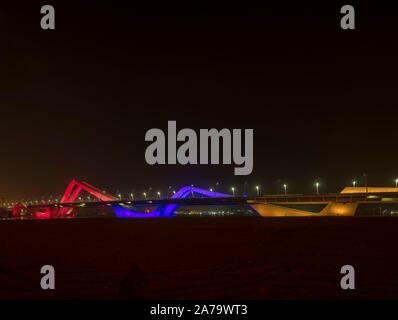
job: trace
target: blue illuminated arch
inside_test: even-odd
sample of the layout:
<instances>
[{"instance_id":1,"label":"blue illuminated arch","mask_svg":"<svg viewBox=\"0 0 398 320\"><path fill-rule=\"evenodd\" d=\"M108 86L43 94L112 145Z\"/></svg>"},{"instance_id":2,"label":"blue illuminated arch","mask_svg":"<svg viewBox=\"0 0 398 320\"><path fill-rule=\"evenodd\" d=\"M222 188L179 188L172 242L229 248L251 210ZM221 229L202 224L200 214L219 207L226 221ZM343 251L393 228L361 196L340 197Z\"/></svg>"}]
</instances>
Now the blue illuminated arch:
<instances>
[{"instance_id":1,"label":"blue illuminated arch","mask_svg":"<svg viewBox=\"0 0 398 320\"><path fill-rule=\"evenodd\" d=\"M179 204L169 204L165 205L161 205L152 211L147 213L136 211L132 208L128 208L124 206L119 205L115 205L111 206L112 209L118 217L128 218L129 217L169 217L173 216L175 211L179 206ZM206 190L187 186L182 188L171 197L173 199L184 199L192 197L196 194L200 197L231 197L231 195L224 194Z\"/></svg>"}]
</instances>

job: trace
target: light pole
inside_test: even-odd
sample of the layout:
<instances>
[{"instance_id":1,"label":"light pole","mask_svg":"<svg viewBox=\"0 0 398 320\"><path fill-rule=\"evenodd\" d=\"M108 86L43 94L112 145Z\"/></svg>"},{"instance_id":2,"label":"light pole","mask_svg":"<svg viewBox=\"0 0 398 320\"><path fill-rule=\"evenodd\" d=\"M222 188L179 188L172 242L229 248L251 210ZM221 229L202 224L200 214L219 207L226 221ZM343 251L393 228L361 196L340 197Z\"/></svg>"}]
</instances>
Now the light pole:
<instances>
[{"instance_id":1,"label":"light pole","mask_svg":"<svg viewBox=\"0 0 398 320\"><path fill-rule=\"evenodd\" d=\"M233 193L233 196L235 196L235 188L233 186L231 189Z\"/></svg>"},{"instance_id":2,"label":"light pole","mask_svg":"<svg viewBox=\"0 0 398 320\"><path fill-rule=\"evenodd\" d=\"M258 185L256 186L257 196L259 196L259 186Z\"/></svg>"},{"instance_id":3,"label":"light pole","mask_svg":"<svg viewBox=\"0 0 398 320\"><path fill-rule=\"evenodd\" d=\"M147 200L147 196L146 192L143 192L143 193L145 200Z\"/></svg>"},{"instance_id":4,"label":"light pole","mask_svg":"<svg viewBox=\"0 0 398 320\"><path fill-rule=\"evenodd\" d=\"M283 185L284 189L285 195L287 195L287 184L285 184Z\"/></svg>"},{"instance_id":5,"label":"light pole","mask_svg":"<svg viewBox=\"0 0 398 320\"><path fill-rule=\"evenodd\" d=\"M395 188L397 188L398 186L398 179L395 179Z\"/></svg>"},{"instance_id":6,"label":"light pole","mask_svg":"<svg viewBox=\"0 0 398 320\"><path fill-rule=\"evenodd\" d=\"M157 192L158 197L160 200L161 193L159 192Z\"/></svg>"},{"instance_id":7,"label":"light pole","mask_svg":"<svg viewBox=\"0 0 398 320\"><path fill-rule=\"evenodd\" d=\"M167 198L169 198L171 189L173 187L169 186L168 189L167 194Z\"/></svg>"},{"instance_id":8,"label":"light pole","mask_svg":"<svg viewBox=\"0 0 398 320\"><path fill-rule=\"evenodd\" d=\"M352 181L353 186L355 189L356 183L355 179L354 181Z\"/></svg>"},{"instance_id":9,"label":"light pole","mask_svg":"<svg viewBox=\"0 0 398 320\"><path fill-rule=\"evenodd\" d=\"M130 193L130 196L132 200L134 200L134 196L133 193Z\"/></svg>"},{"instance_id":10,"label":"light pole","mask_svg":"<svg viewBox=\"0 0 398 320\"><path fill-rule=\"evenodd\" d=\"M365 181L366 193L368 193L368 184L367 177L367 173L364 173L363 176Z\"/></svg>"},{"instance_id":11,"label":"light pole","mask_svg":"<svg viewBox=\"0 0 398 320\"><path fill-rule=\"evenodd\" d=\"M319 182L316 182L315 186L316 184L316 191L318 195L319 193Z\"/></svg>"},{"instance_id":12,"label":"light pole","mask_svg":"<svg viewBox=\"0 0 398 320\"><path fill-rule=\"evenodd\" d=\"M153 189L154 188L150 187L148 189L148 197L151 198L151 192Z\"/></svg>"}]
</instances>

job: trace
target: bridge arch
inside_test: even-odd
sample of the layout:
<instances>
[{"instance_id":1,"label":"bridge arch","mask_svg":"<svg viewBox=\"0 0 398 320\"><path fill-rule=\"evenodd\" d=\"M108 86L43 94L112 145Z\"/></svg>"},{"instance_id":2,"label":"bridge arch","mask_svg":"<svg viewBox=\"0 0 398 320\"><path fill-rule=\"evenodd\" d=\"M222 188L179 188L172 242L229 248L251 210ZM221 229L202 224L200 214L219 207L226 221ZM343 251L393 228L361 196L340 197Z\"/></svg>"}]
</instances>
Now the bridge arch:
<instances>
[{"instance_id":1,"label":"bridge arch","mask_svg":"<svg viewBox=\"0 0 398 320\"><path fill-rule=\"evenodd\" d=\"M141 212L132 207L127 207L119 205L115 205L111 206L112 209L118 217L126 217L124 218L133 217L169 217L173 216L175 211L179 206L179 204L169 204L165 205L161 205L152 211L147 213ZM182 188L171 197L173 199L184 199L198 196L201 197L231 197L231 195L224 194L206 190L194 187L187 186Z\"/></svg>"}]
</instances>

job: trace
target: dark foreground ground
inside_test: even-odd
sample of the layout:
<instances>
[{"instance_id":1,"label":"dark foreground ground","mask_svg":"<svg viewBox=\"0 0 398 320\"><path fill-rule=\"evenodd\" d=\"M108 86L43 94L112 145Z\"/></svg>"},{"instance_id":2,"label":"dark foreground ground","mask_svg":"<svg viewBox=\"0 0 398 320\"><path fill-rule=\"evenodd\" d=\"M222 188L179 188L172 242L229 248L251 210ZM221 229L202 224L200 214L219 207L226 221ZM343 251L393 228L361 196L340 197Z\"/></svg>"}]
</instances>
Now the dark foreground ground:
<instances>
[{"instance_id":1,"label":"dark foreground ground","mask_svg":"<svg viewBox=\"0 0 398 320\"><path fill-rule=\"evenodd\" d=\"M398 218L373 217L273 218L247 218L98 219L27 221L0 221L0 299L10 298L113 299L337 299L398 299ZM340 290L340 267L346 264L354 265L356 272L356 290ZM44 291L40 287L40 267L47 264L54 265L56 273L56 289Z\"/></svg>"}]
</instances>

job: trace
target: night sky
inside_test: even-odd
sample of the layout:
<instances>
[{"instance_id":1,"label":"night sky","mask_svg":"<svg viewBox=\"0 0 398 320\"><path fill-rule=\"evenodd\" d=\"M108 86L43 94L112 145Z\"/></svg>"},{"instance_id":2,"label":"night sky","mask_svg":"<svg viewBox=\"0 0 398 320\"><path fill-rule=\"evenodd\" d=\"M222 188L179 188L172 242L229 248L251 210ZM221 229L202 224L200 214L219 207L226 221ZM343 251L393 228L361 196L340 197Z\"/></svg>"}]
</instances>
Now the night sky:
<instances>
[{"instance_id":1,"label":"night sky","mask_svg":"<svg viewBox=\"0 0 398 320\"><path fill-rule=\"evenodd\" d=\"M0 198L22 198L61 193L72 178L86 181L110 192L134 190L138 194L150 187L164 191L170 184L174 188L192 184L207 188L220 181L224 192L232 185L242 192L244 180L253 192L255 184L261 184L264 193L282 192L282 183L288 183L290 192L303 193L314 191L314 180L319 178L322 192L337 192L354 179L363 184L362 173L367 172L370 186L393 186L398 174L398 122L397 83L398 71L397 10L379 2L365 3L337 1L324 6L303 1L299 4L224 4L220 7L154 3L138 4L118 2L43 1L18 1L13 7L0 9L1 70L0 81L1 127ZM145 163L145 132L152 128L167 129L167 120L177 120L177 128L254 128L254 170L250 176L233 176L233 165L150 166ZM356 30L343 31L340 27L340 7L351 3L356 9ZM40 29L40 6L48 3L55 7L56 30Z\"/></svg>"}]
</instances>

